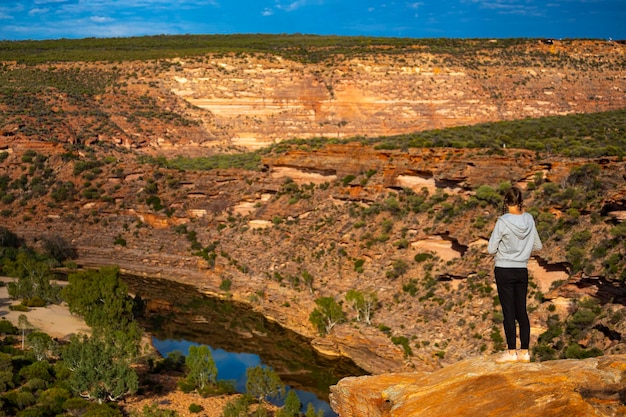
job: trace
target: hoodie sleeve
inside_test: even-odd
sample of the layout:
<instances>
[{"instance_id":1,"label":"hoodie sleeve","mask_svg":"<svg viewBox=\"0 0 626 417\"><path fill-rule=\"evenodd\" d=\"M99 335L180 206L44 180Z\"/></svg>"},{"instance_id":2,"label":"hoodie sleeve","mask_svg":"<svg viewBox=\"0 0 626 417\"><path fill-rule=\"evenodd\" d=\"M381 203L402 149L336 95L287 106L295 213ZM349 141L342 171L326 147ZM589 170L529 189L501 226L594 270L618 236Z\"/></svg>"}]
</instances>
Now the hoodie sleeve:
<instances>
[{"instance_id":1,"label":"hoodie sleeve","mask_svg":"<svg viewBox=\"0 0 626 417\"><path fill-rule=\"evenodd\" d=\"M533 233L533 244L532 249L533 251L537 251L541 250L543 246L541 241L533 219L533 229L532 227Z\"/></svg>"},{"instance_id":2,"label":"hoodie sleeve","mask_svg":"<svg viewBox=\"0 0 626 417\"><path fill-rule=\"evenodd\" d=\"M495 225L489 240L487 249L489 254L495 254L498 249L498 245L502 237L502 229L503 225L502 220L498 218Z\"/></svg>"}]
</instances>

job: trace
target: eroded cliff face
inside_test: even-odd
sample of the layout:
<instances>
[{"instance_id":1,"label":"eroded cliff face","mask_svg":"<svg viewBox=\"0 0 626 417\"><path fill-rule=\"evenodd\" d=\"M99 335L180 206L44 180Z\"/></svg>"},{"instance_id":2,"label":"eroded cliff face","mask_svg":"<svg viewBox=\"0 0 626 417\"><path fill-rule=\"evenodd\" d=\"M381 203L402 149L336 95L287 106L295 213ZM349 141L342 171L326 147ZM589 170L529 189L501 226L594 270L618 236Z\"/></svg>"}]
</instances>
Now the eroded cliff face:
<instances>
[{"instance_id":1,"label":"eroded cliff face","mask_svg":"<svg viewBox=\"0 0 626 417\"><path fill-rule=\"evenodd\" d=\"M431 373L413 373L345 378L331 388L331 407L342 417L388 417L433 416L444 417L477 415L482 416L505 416L509 417L538 416L568 417L573 416L620 416L626 414L625 396L626 392L626 357L621 355L583 360L563 360L540 363L498 365L489 357L479 357L462 361Z\"/></svg>"},{"instance_id":2,"label":"eroded cliff face","mask_svg":"<svg viewBox=\"0 0 626 417\"><path fill-rule=\"evenodd\" d=\"M43 88L36 102L37 112L7 118L1 127L4 136L19 137L24 130L31 139L50 140L78 144L109 143L155 155L203 155L258 148L290 138L342 138L358 136L373 137L495 121L599 111L626 107L625 45L601 41L562 41L547 45L535 39L501 48L496 41L482 49L468 48L436 53L417 47L390 54L369 50L348 56L334 55L319 63L300 63L276 55L218 54L155 62L87 63L57 63L32 67L6 64L5 71L20 71L33 78L33 84L45 81L51 72L69 73L82 85L77 94L63 92L64 87ZM41 132L26 129L30 123L48 125ZM93 96L78 98L85 90L93 90ZM12 114L10 107L0 105L0 109Z\"/></svg>"},{"instance_id":3,"label":"eroded cliff face","mask_svg":"<svg viewBox=\"0 0 626 417\"><path fill-rule=\"evenodd\" d=\"M508 51L486 50L470 57L451 54L436 54L414 50L398 56L372 54L361 57L336 58L332 63L302 64L275 57L260 56L228 57L208 57L203 60L181 60L168 72L159 75L159 82L184 100L211 113L214 117L216 126L229 132L230 140L234 145L256 148L288 138L375 136L390 135L493 121L597 111L601 109L620 108L626 106L626 81L621 64L624 60L624 46L602 42L576 42L545 45L537 41Z\"/></svg>"},{"instance_id":4,"label":"eroded cliff face","mask_svg":"<svg viewBox=\"0 0 626 417\"><path fill-rule=\"evenodd\" d=\"M478 191L483 184L493 191L506 181L527 189L527 208L533 208L546 236L544 250L530 261L533 283L530 300L533 344L549 326L549 318L557 314L563 321L575 312L577 299L587 294L603 302L599 323L578 341L584 347L601 347L606 353L623 353L625 295L620 268L624 264L622 236L610 233L626 216L625 162L620 158L572 159L518 149L429 149L383 150L361 144L291 146L285 151L264 155L262 170L224 169L182 171L168 168L157 159L146 162L143 156L210 155L257 147L292 137L376 136L485 121L626 107L623 45L579 40L550 46L531 41L512 50L489 50L465 56L408 51L404 56L370 55L306 65L271 56L222 55L161 62L66 64L23 69L38 75L55 71L112 77L116 82L96 95L69 95L52 88L41 89L24 109L7 98L0 106L6 117L0 127L3 195L0 223L42 250L49 240L63 242L75 250L79 266L119 265L124 272L179 281L205 292L244 301L268 317L308 337L324 354L352 356L360 367L374 373L419 369L430 370L498 348L498 321L491 260L484 248L500 208ZM342 304L348 319L322 338L308 319L317 298L330 295ZM377 301L370 325L361 319L344 297L352 289L376 294ZM572 275L573 257L567 251L576 237L586 268ZM570 176L573 169L592 165L588 183ZM11 63L4 71L19 69Z\"/></svg>"}]
</instances>

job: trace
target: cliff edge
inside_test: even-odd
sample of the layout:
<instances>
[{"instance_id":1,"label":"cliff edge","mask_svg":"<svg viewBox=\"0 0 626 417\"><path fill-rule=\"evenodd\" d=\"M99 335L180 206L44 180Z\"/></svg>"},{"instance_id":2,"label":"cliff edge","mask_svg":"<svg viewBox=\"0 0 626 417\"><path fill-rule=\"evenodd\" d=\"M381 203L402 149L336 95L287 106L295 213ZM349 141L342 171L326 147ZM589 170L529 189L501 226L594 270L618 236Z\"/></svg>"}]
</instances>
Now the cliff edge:
<instances>
[{"instance_id":1,"label":"cliff edge","mask_svg":"<svg viewBox=\"0 0 626 417\"><path fill-rule=\"evenodd\" d=\"M331 388L330 401L332 408L342 417L478 416L568 416L626 416L626 355L611 355L602 357L580 360L559 360L525 364L495 364L493 356L482 356L465 360L433 372L400 373L369 376L344 378Z\"/></svg>"}]
</instances>

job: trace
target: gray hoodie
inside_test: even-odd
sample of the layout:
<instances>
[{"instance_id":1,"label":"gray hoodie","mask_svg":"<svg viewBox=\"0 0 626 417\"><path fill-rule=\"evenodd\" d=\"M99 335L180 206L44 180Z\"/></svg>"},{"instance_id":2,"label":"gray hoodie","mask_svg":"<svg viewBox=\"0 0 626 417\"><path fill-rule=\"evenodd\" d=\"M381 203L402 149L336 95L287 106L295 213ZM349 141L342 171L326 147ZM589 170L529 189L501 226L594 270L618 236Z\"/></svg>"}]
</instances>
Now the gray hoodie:
<instances>
[{"instance_id":1,"label":"gray hoodie","mask_svg":"<svg viewBox=\"0 0 626 417\"><path fill-rule=\"evenodd\" d=\"M540 250L543 246L536 229L533 217L529 213L515 214L508 213L499 217L496 223L488 244L488 252L495 255L495 266L509 268L526 268L528 260L533 250Z\"/></svg>"}]
</instances>

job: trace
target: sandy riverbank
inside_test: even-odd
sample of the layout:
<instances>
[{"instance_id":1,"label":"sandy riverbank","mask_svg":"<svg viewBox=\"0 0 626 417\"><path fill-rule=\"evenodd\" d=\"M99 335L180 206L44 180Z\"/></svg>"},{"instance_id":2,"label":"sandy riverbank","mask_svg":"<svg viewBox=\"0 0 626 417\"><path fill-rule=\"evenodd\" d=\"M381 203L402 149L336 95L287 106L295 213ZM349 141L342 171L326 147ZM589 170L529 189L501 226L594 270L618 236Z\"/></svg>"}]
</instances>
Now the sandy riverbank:
<instances>
[{"instance_id":1,"label":"sandy riverbank","mask_svg":"<svg viewBox=\"0 0 626 417\"><path fill-rule=\"evenodd\" d=\"M46 333L54 338L63 339L69 339L71 335L81 333L86 334L90 334L90 329L80 317L71 314L66 304L32 308L26 312L9 310L9 305L19 304L20 300L11 300L8 295L8 286L0 286L0 320L10 320L16 327L18 322L18 317L22 314L26 315L31 325L36 329ZM13 279L2 277L0 280L7 283Z\"/></svg>"}]
</instances>

